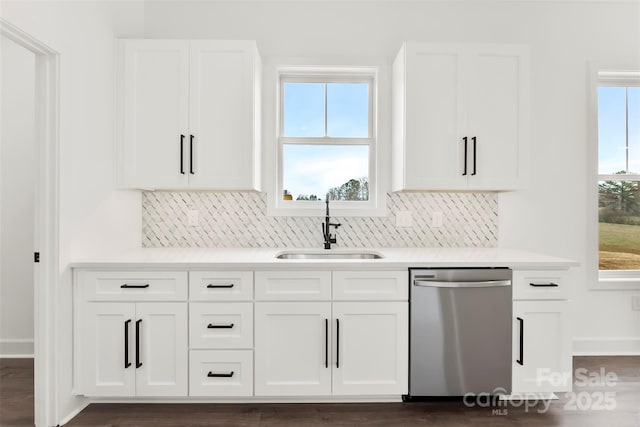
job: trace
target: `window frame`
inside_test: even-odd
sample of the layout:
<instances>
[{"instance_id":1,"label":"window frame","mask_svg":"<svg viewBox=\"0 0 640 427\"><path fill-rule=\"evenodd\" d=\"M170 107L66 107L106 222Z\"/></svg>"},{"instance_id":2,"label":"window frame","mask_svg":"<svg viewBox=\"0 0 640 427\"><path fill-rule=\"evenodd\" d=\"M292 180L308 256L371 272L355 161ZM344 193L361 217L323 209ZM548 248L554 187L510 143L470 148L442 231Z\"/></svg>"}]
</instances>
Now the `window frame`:
<instances>
[{"instance_id":1,"label":"window frame","mask_svg":"<svg viewBox=\"0 0 640 427\"><path fill-rule=\"evenodd\" d=\"M379 68L370 66L346 66L312 67L284 66L276 68L276 130L275 194L269 195L269 215L280 216L316 216L324 214L326 206L324 201L299 201L295 200L285 201L282 196L284 191L283 174L283 158L285 145L363 145L368 147L368 171L369 201L331 201L331 212L333 216L386 216L386 209L384 205L384 194L381 190L379 168L378 107ZM325 137L298 137L284 136L284 84L299 83L367 83L369 88L368 137L334 137L326 136L327 119L326 110L327 106L325 96ZM318 196L324 199L324 194Z\"/></svg>"},{"instance_id":2,"label":"window frame","mask_svg":"<svg viewBox=\"0 0 640 427\"><path fill-rule=\"evenodd\" d=\"M598 130L599 112L599 101L598 97L600 87L640 87L640 70L626 67L615 68L599 68L593 65L591 75L592 99L591 118L592 125L591 134L594 141L593 148L594 152L595 184L595 192L593 208L595 220L595 267L597 275L597 283L591 288L608 290L619 289L640 289L640 269L634 270L599 270L599 233L598 229L599 217L598 212L599 200L598 183L602 181L640 181L640 173L610 174L599 174L599 134Z\"/></svg>"}]
</instances>

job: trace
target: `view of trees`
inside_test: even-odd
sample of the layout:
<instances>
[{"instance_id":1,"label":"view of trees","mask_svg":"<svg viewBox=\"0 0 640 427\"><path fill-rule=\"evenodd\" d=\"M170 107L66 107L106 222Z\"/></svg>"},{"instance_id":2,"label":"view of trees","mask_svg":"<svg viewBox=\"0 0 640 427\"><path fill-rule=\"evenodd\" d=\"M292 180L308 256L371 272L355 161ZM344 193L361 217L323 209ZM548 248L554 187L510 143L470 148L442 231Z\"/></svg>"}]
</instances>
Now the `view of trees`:
<instances>
[{"instance_id":1,"label":"view of trees","mask_svg":"<svg viewBox=\"0 0 640 427\"><path fill-rule=\"evenodd\" d=\"M600 222L608 223L640 225L640 187L638 181L604 181L599 184L599 211ZM625 174L623 170L616 174Z\"/></svg>"},{"instance_id":2,"label":"view of trees","mask_svg":"<svg viewBox=\"0 0 640 427\"><path fill-rule=\"evenodd\" d=\"M368 180L365 176L359 179L352 179L338 187L331 188L328 192L331 200L360 201L364 201L369 200L369 189Z\"/></svg>"},{"instance_id":3,"label":"view of trees","mask_svg":"<svg viewBox=\"0 0 640 427\"><path fill-rule=\"evenodd\" d=\"M368 180L365 176L359 179L351 179L339 187L335 187L328 190L330 200L355 201L365 201L369 200L369 189ZM314 194L308 195L301 194L297 196L296 200L309 201L313 201L324 200L321 198Z\"/></svg>"}]
</instances>

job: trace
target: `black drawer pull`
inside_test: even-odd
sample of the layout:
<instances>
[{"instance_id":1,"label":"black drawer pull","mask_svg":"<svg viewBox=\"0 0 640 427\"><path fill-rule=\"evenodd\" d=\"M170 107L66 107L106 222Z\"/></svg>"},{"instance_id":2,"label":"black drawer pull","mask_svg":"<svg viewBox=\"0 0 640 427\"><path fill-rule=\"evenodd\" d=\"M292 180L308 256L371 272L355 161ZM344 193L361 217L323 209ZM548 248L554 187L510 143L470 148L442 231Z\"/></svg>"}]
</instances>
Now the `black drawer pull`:
<instances>
[{"instance_id":1,"label":"black drawer pull","mask_svg":"<svg viewBox=\"0 0 640 427\"><path fill-rule=\"evenodd\" d=\"M129 325L133 319L129 319L124 322L124 367L125 369L130 367L131 366L131 362L129 360Z\"/></svg>"},{"instance_id":2,"label":"black drawer pull","mask_svg":"<svg viewBox=\"0 0 640 427\"><path fill-rule=\"evenodd\" d=\"M468 175L467 174L467 165L468 145L468 137L463 137L464 147L464 170L462 174L464 176Z\"/></svg>"},{"instance_id":3,"label":"black drawer pull","mask_svg":"<svg viewBox=\"0 0 640 427\"><path fill-rule=\"evenodd\" d=\"M140 368L144 364L140 361L141 357L140 352L140 327L142 320L143 319L136 320L135 329L136 336L135 339L136 362L136 369Z\"/></svg>"},{"instance_id":4,"label":"black drawer pull","mask_svg":"<svg viewBox=\"0 0 640 427\"><path fill-rule=\"evenodd\" d=\"M230 329L234 327L234 325L233 323L229 324L213 324L209 323L207 326L207 328L212 329Z\"/></svg>"},{"instance_id":5,"label":"black drawer pull","mask_svg":"<svg viewBox=\"0 0 640 427\"><path fill-rule=\"evenodd\" d=\"M551 282L551 283L538 284L534 283L529 283L530 286L535 287L558 287L559 285Z\"/></svg>"},{"instance_id":6,"label":"black drawer pull","mask_svg":"<svg viewBox=\"0 0 640 427\"><path fill-rule=\"evenodd\" d=\"M184 169L184 140L185 136L184 135L180 135L180 174L185 174Z\"/></svg>"},{"instance_id":7,"label":"black drawer pull","mask_svg":"<svg viewBox=\"0 0 640 427\"><path fill-rule=\"evenodd\" d=\"M523 318L517 317L516 318L519 323L519 359L516 360L516 364L517 363L522 366L523 364L524 342L524 322Z\"/></svg>"},{"instance_id":8,"label":"black drawer pull","mask_svg":"<svg viewBox=\"0 0 640 427\"><path fill-rule=\"evenodd\" d=\"M126 289L134 289L147 288L151 285L147 284L139 285L134 285L124 284L119 287Z\"/></svg>"},{"instance_id":9,"label":"black drawer pull","mask_svg":"<svg viewBox=\"0 0 640 427\"><path fill-rule=\"evenodd\" d=\"M214 373L210 371L209 371L207 375L207 377L212 378L228 378L233 377L234 373L234 371L232 371L229 373Z\"/></svg>"},{"instance_id":10,"label":"black drawer pull","mask_svg":"<svg viewBox=\"0 0 640 427\"><path fill-rule=\"evenodd\" d=\"M235 284L221 285L208 284L207 287L208 289L221 288L233 288Z\"/></svg>"}]
</instances>

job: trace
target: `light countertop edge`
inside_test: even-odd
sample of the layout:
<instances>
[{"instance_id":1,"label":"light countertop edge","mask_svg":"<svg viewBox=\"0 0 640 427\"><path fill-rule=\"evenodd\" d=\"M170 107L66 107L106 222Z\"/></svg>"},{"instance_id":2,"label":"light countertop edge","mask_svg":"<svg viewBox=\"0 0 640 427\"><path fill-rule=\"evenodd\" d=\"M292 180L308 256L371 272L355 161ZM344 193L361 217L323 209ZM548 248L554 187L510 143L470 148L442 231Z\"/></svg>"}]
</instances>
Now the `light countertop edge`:
<instances>
[{"instance_id":1,"label":"light countertop edge","mask_svg":"<svg viewBox=\"0 0 640 427\"><path fill-rule=\"evenodd\" d=\"M94 269L103 268L148 269L205 269L236 269L241 270L272 269L380 269L384 270L413 267L507 267L515 269L566 269L580 265L575 261L531 252L500 248L335 248L332 252L374 252L382 255L383 259L297 259L287 260L277 259L276 255L282 252L300 251L323 252L323 249L311 248L145 248L132 251L113 254L103 254L87 255L73 260L68 264L71 268Z\"/></svg>"}]
</instances>

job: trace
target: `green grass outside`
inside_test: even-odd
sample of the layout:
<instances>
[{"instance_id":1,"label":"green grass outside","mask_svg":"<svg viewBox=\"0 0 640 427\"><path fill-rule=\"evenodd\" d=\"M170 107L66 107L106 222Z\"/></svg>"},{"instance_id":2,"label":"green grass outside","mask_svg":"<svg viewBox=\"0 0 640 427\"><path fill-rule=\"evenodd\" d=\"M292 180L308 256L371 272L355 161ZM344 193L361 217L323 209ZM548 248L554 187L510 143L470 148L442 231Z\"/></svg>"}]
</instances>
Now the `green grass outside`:
<instances>
[{"instance_id":1,"label":"green grass outside","mask_svg":"<svg viewBox=\"0 0 640 427\"><path fill-rule=\"evenodd\" d=\"M636 225L599 223L599 242L600 258L599 269L606 270L640 269L640 226Z\"/></svg>"}]
</instances>

